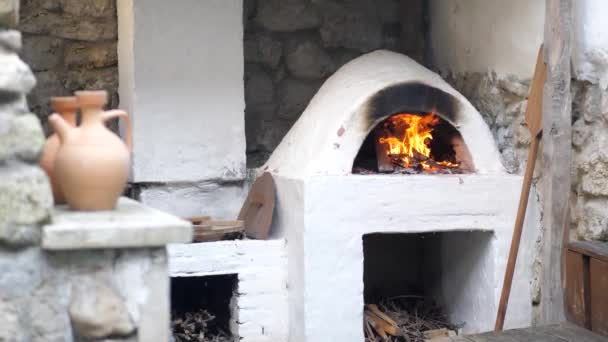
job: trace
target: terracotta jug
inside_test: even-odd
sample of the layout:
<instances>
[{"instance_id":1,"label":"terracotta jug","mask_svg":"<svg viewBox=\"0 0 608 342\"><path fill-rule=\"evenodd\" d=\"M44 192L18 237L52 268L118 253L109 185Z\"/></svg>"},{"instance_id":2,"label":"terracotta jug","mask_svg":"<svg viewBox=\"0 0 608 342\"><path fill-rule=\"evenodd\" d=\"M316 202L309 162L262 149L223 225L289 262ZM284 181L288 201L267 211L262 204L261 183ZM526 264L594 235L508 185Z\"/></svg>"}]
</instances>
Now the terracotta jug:
<instances>
[{"instance_id":1,"label":"terracotta jug","mask_svg":"<svg viewBox=\"0 0 608 342\"><path fill-rule=\"evenodd\" d=\"M55 204L64 204L65 200L54 173L54 164L57 151L60 145L60 141L58 135L54 132L46 141L40 161L40 166L44 169L48 176L52 187L53 196ZM76 97L51 97L51 106L54 112L59 114L69 125L76 126L76 113L78 106Z\"/></svg>"},{"instance_id":2,"label":"terracotta jug","mask_svg":"<svg viewBox=\"0 0 608 342\"><path fill-rule=\"evenodd\" d=\"M128 177L130 161L131 133L131 126L129 118L126 112L121 110L102 111L108 96L106 91L79 91L75 93L81 112L81 123L79 127L71 127L60 115L54 114L49 117L49 121L60 138L61 144L56 156L54 173L59 183L66 200L71 209L88 211L107 210L113 209L124 188ZM105 121L118 117L126 121L126 146L117 135L106 128Z\"/></svg>"}]
</instances>

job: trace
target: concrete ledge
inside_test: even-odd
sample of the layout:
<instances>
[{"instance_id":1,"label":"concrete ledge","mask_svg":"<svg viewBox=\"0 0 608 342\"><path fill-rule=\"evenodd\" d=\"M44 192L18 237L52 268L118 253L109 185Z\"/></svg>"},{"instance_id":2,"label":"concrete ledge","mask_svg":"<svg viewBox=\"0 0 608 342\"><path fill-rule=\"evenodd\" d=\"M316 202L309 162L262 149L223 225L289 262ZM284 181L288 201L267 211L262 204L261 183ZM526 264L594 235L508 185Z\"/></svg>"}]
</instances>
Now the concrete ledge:
<instances>
[{"instance_id":1,"label":"concrete ledge","mask_svg":"<svg viewBox=\"0 0 608 342\"><path fill-rule=\"evenodd\" d=\"M116 209L112 211L86 212L70 211L64 206L55 207L52 223L43 227L42 248L49 250L65 250L115 248L130 248L163 246L170 243L180 243L192 241L192 229L190 223L127 198L120 198Z\"/></svg>"}]
</instances>

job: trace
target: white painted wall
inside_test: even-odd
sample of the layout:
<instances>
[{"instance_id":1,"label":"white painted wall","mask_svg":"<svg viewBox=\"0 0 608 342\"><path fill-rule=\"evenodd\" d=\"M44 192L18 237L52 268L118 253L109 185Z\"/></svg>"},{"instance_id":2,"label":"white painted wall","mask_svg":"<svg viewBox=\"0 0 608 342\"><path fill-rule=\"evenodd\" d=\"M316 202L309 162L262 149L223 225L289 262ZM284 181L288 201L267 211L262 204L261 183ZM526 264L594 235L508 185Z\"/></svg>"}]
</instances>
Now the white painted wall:
<instances>
[{"instance_id":1,"label":"white painted wall","mask_svg":"<svg viewBox=\"0 0 608 342\"><path fill-rule=\"evenodd\" d=\"M238 274L237 295L235 299L236 311L231 319L231 327L232 333L240 337L241 342L272 342L287 341L288 337L287 292L287 261L285 245L284 239L262 241L254 240L221 241L204 243L168 245L169 263L169 269L171 277L208 276L228 274Z\"/></svg>"},{"instance_id":2,"label":"white painted wall","mask_svg":"<svg viewBox=\"0 0 608 342\"><path fill-rule=\"evenodd\" d=\"M594 83L600 83L604 90L608 85L608 25L606 21L608 17L608 2L604 0L583 0L574 2L574 34L573 57L574 74L576 78Z\"/></svg>"},{"instance_id":3,"label":"white painted wall","mask_svg":"<svg viewBox=\"0 0 608 342\"><path fill-rule=\"evenodd\" d=\"M202 182L182 184L183 183L147 186L139 192L138 199L147 205L183 218L198 216L202 215L206 216L210 216L216 219L222 219L231 220L236 219L249 189L248 183L217 183L212 181L210 182Z\"/></svg>"},{"instance_id":4,"label":"white painted wall","mask_svg":"<svg viewBox=\"0 0 608 342\"><path fill-rule=\"evenodd\" d=\"M155 0L119 0L118 5L119 29L119 89L121 106L128 110L133 121L133 148L132 182L187 182L207 180L241 180L245 177L244 80L242 0L183 0L177 1Z\"/></svg>"},{"instance_id":5,"label":"white painted wall","mask_svg":"<svg viewBox=\"0 0 608 342\"><path fill-rule=\"evenodd\" d=\"M289 341L362 341L363 299L363 235L376 232L393 233L456 232L443 239L438 253L441 259L442 282L437 291L453 321L466 322L464 331L471 333L492 330L501 289L521 185L522 177L515 175L409 175L383 175L309 176L301 179L275 175L278 199L286 199L283 207L278 207L275 229L286 233L288 262L289 306ZM509 309L506 319L506 328L530 326L532 320L532 312L530 282L532 275L532 250L540 229L539 207L537 201L530 201L521 246L522 254L518 257ZM327 329L327 321L332 321L332 329Z\"/></svg>"},{"instance_id":6,"label":"white painted wall","mask_svg":"<svg viewBox=\"0 0 608 342\"><path fill-rule=\"evenodd\" d=\"M443 72L482 72L493 71L499 74L510 74L524 78L531 78L538 49L543 39L545 2L541 0L431 0L430 5L430 37L434 64Z\"/></svg>"}]
</instances>

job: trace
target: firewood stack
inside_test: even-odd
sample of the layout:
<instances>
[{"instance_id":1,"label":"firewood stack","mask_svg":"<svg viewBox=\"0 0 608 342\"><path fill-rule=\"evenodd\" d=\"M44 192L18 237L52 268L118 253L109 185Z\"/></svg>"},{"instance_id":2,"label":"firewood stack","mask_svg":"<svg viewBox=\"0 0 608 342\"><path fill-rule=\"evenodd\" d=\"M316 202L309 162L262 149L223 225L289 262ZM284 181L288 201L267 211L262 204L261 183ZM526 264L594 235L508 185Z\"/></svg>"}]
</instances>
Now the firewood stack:
<instances>
[{"instance_id":1,"label":"firewood stack","mask_svg":"<svg viewBox=\"0 0 608 342\"><path fill-rule=\"evenodd\" d=\"M378 308L376 304L367 304L364 311L365 323L365 332L368 339L372 341L376 341L376 336L379 336L383 340L387 340L388 336L397 336L399 332L399 328L396 322Z\"/></svg>"},{"instance_id":2,"label":"firewood stack","mask_svg":"<svg viewBox=\"0 0 608 342\"><path fill-rule=\"evenodd\" d=\"M213 323L216 317L206 311L201 309L198 312L186 313L172 319L171 325L173 341L178 342L231 342L234 340L225 333L221 331L217 331L211 332Z\"/></svg>"},{"instance_id":3,"label":"firewood stack","mask_svg":"<svg viewBox=\"0 0 608 342\"><path fill-rule=\"evenodd\" d=\"M378 305L374 304L367 304L364 308L364 333L366 342L444 342L459 335L459 326L450 323L437 305L426 297L412 295L410 296L399 296L380 301Z\"/></svg>"}]
</instances>

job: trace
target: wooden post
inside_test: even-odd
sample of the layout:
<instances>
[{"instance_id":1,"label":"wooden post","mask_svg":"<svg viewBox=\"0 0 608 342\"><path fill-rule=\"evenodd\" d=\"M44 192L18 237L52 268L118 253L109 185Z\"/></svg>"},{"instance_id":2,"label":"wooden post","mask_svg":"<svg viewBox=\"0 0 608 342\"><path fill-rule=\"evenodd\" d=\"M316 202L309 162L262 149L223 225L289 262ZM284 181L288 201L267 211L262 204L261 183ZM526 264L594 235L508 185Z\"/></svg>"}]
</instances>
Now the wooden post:
<instances>
[{"instance_id":1,"label":"wooden post","mask_svg":"<svg viewBox=\"0 0 608 342\"><path fill-rule=\"evenodd\" d=\"M571 188L571 114L570 71L573 0L546 0L544 43L544 53L547 71L543 100L543 146L542 150L543 168L543 230L541 252L541 273L540 277L541 297L539 324L546 324L559 322L565 319L562 277L564 249L564 241L568 240L569 222L569 199Z\"/></svg>"}]
</instances>

